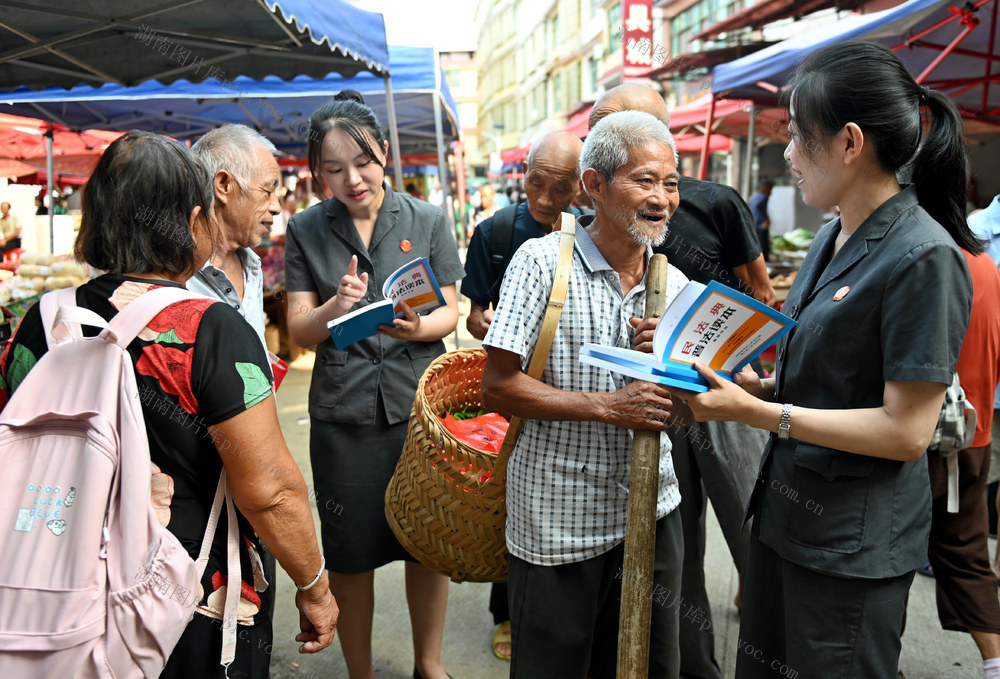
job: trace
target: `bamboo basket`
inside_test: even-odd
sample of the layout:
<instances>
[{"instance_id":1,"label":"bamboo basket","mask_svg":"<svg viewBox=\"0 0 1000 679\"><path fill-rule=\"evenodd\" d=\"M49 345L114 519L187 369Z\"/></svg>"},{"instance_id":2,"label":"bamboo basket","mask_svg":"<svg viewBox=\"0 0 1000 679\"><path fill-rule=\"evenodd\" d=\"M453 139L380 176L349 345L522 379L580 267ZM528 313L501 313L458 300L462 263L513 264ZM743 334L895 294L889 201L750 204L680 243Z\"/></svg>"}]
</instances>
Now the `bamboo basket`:
<instances>
[{"instance_id":1,"label":"bamboo basket","mask_svg":"<svg viewBox=\"0 0 1000 679\"><path fill-rule=\"evenodd\" d=\"M485 349L449 351L431 363L419 382L410 418L406 443L386 493L386 516L390 527L404 548L426 566L459 582L490 582L506 580L507 575L507 551L505 541L506 502L505 488L506 458L474 448L459 440L444 427L437 416L469 407L481 408L481 380L486 361Z\"/></svg>"}]
</instances>

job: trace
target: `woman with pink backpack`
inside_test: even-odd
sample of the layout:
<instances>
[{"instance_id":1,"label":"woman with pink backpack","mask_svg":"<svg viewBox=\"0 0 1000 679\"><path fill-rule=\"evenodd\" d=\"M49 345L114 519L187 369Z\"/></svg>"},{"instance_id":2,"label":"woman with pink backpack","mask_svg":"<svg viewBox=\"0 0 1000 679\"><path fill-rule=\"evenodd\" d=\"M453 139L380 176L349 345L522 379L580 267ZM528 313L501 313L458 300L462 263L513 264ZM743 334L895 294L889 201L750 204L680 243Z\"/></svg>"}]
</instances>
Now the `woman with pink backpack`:
<instances>
[{"instance_id":1,"label":"woman with pink backpack","mask_svg":"<svg viewBox=\"0 0 1000 679\"><path fill-rule=\"evenodd\" d=\"M76 258L105 273L59 298L58 310L46 302L30 308L0 360L0 436L25 435L12 413L33 407L17 391L38 401L101 400L108 377L83 382L86 366L68 366L59 384L40 385L31 372L44 373L68 343L79 343L84 356L105 338L127 350L124 397L114 403L126 416L138 400L137 422L145 424L149 453L146 460L123 438L118 464L97 508L110 507L101 538L100 518L77 512L100 488L30 477L3 487L24 497L7 534L59 551L84 534L98 536L78 547L107 562L105 577L93 587L108 598L96 607L108 618L91 623L92 633L41 628L27 641L0 611L0 666L30 667L32 676L55 676L44 670L61 657L76 657L59 676L105 676L110 665L118 677L153 676L165 661L160 677L268 677L271 648L275 557L297 585L296 603L301 615L300 652L315 653L332 643L338 613L316 537L304 480L284 441L279 426L267 357L252 328L229 306L185 291L184 282L205 263L216 237L206 216L212 201L209 177L185 147L158 135L133 130L116 140L102 156L84 194L82 223L75 248ZM141 518L130 516L121 498L131 489L121 478L138 466L147 472L140 481L156 539L141 546L139 559L121 553L119 535L145 520L146 503ZM31 560L5 541L0 561L0 598L6 598L19 561ZM144 595L150 610L186 611L175 634L162 630L162 614L141 618ZM141 307L148 307L152 320L136 323L130 342L120 326ZM44 453L57 458L61 446L44 444L62 426L54 422L40 429ZM73 579L72 564L64 557L44 577ZM179 545L169 577L158 560L173 545ZM57 588L35 581L39 602ZM123 603L140 610L123 625ZM80 327L93 324L110 328L101 332L87 327L78 341ZM118 577L124 563L130 564L129 582Z\"/></svg>"}]
</instances>

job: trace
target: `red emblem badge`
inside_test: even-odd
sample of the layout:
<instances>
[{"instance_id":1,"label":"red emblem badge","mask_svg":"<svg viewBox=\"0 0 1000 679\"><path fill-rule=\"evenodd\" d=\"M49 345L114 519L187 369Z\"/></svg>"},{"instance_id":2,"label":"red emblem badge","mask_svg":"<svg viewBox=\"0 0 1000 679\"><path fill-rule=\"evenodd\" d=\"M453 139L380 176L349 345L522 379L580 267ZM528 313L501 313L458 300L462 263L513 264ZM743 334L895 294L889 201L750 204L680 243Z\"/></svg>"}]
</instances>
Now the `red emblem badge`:
<instances>
[{"instance_id":1,"label":"red emblem badge","mask_svg":"<svg viewBox=\"0 0 1000 679\"><path fill-rule=\"evenodd\" d=\"M850 290L850 286L844 286L837 290L837 291L833 297L833 301L839 301L846 297Z\"/></svg>"},{"instance_id":2,"label":"red emblem badge","mask_svg":"<svg viewBox=\"0 0 1000 679\"><path fill-rule=\"evenodd\" d=\"M400 248L402 252L406 253L412 251L412 245L410 241L404 239L400 244Z\"/></svg>"}]
</instances>

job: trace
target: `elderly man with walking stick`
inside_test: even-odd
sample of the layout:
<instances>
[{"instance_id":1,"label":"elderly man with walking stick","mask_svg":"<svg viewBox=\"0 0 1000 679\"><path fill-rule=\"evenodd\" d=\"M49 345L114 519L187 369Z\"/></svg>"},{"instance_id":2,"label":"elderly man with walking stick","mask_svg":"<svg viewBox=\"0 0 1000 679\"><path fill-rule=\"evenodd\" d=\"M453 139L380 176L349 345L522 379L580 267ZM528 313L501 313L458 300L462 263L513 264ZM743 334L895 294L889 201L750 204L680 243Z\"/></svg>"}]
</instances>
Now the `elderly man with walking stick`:
<instances>
[{"instance_id":1,"label":"elderly man with walking stick","mask_svg":"<svg viewBox=\"0 0 1000 679\"><path fill-rule=\"evenodd\" d=\"M670 218L679 203L675 146L667 127L650 114L629 111L610 115L593 129L582 150L580 164L584 186L595 204L595 216L577 229L568 291L554 343L541 381L523 373L537 339L555 272L560 235L555 232L517 251L505 278L498 307L484 343L490 353L482 381L485 406L528 418L509 461L507 480L507 544L511 553L509 575L513 652L510 676L515 679L610 679L616 676L619 612L633 430L658 431L654 567L649 583L629 581L627 587L641 587L652 602L648 676L669 679L679 677L678 610L669 600L679 589L683 546L677 506L680 500L666 430L678 409L664 388L579 363L579 350L586 342L649 351L656 319L643 319L651 248L665 238ZM671 300L688 280L678 270L669 267L665 299Z\"/></svg>"}]
</instances>

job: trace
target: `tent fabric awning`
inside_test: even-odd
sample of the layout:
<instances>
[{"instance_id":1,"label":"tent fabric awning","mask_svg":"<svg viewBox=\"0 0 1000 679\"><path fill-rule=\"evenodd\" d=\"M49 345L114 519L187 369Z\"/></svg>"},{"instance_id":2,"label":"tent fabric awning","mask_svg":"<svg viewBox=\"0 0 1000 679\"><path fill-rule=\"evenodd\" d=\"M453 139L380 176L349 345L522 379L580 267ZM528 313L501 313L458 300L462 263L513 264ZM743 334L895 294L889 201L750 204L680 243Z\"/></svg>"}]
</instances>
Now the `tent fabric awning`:
<instances>
[{"instance_id":1,"label":"tent fabric awning","mask_svg":"<svg viewBox=\"0 0 1000 679\"><path fill-rule=\"evenodd\" d=\"M748 100L717 99L715 105L715 111L712 126L713 135L745 137L748 133L751 114L756 118L755 137L759 138L763 137L774 141L787 141L786 135L788 118L786 109L778 107L755 107L755 102ZM712 95L708 94L682 106L676 107L671 111L670 128L676 135L694 132L703 133L711 101Z\"/></svg>"},{"instance_id":2,"label":"tent fabric awning","mask_svg":"<svg viewBox=\"0 0 1000 679\"><path fill-rule=\"evenodd\" d=\"M1000 21L996 20L998 0L975 0L960 7L959 0L911 0L893 8L871 14L850 16L832 24L806 32L738 60L714 68L713 92L718 96L759 100L774 100L776 91L787 82L797 65L807 56L818 49L852 39L862 39L876 41L896 51L912 74L922 77L923 83L952 97L964 116L1000 122L1000 61L993 52L1000 43ZM938 63L944 49L956 42L958 46ZM968 19L978 19L978 23L963 36Z\"/></svg>"},{"instance_id":3,"label":"tent fabric awning","mask_svg":"<svg viewBox=\"0 0 1000 679\"><path fill-rule=\"evenodd\" d=\"M388 121L384 79L364 71L349 79L333 73L317 80L303 75L287 81L272 75L259 80L239 76L227 88L214 81L192 83L182 79L168 86L152 81L128 88L110 84L95 88L83 84L70 90L54 87L39 91L23 88L10 93L0 93L0 112L37 117L78 129L143 129L182 139L194 139L222 123L242 123L258 129L283 151L301 154L308 138L308 116L337 92L347 88L359 91L375 112L384 127ZM434 98L440 99L443 133L447 140L459 139L461 127L456 112L457 106L435 60L434 48L390 47L391 78L402 154L436 152Z\"/></svg>"},{"instance_id":4,"label":"tent fabric awning","mask_svg":"<svg viewBox=\"0 0 1000 679\"><path fill-rule=\"evenodd\" d=\"M506 165L519 165L525 161L530 150L530 144L518 148L502 151L501 156L502 163Z\"/></svg>"},{"instance_id":5,"label":"tent fabric awning","mask_svg":"<svg viewBox=\"0 0 1000 679\"><path fill-rule=\"evenodd\" d=\"M70 174L62 174L56 171L53 177L53 185L59 187L64 190L67 186L84 186L89 179L89 172L87 176ZM47 172L42 170L31 174L18 175L13 183L27 185L46 185L48 181L48 177Z\"/></svg>"},{"instance_id":6,"label":"tent fabric awning","mask_svg":"<svg viewBox=\"0 0 1000 679\"><path fill-rule=\"evenodd\" d=\"M29 118L0 114L0 177L19 177L45 170L47 166L46 156L47 150L46 134L51 133L53 137L53 166L56 173L63 175L89 176L103 152L121 133L97 130L71 131L64 127Z\"/></svg>"},{"instance_id":7,"label":"tent fabric awning","mask_svg":"<svg viewBox=\"0 0 1000 679\"><path fill-rule=\"evenodd\" d=\"M264 0L191 0L171 5L158 0L89 0L84 6L76 0L42 0L37 4L5 3L0 38L0 89L62 87L110 82L129 87L153 79L168 85L180 79L198 82L211 79L228 82L240 74L258 78L271 74L286 80L302 74L318 78L334 71L349 77L362 71L387 72L389 63L383 15L358 9L342 0Z\"/></svg>"},{"instance_id":8,"label":"tent fabric awning","mask_svg":"<svg viewBox=\"0 0 1000 679\"><path fill-rule=\"evenodd\" d=\"M726 63L769 46L774 43L760 42L754 42L728 46L712 50L705 50L681 55L650 71L645 77L657 80L662 80L671 76L675 73L679 73L683 76L693 71L704 69L710 69L719 64Z\"/></svg>"},{"instance_id":9,"label":"tent fabric awning","mask_svg":"<svg viewBox=\"0 0 1000 679\"><path fill-rule=\"evenodd\" d=\"M572 134L582 139L588 135L589 131L589 118L594 106L591 105L574 114L568 121L563 130Z\"/></svg>"},{"instance_id":10,"label":"tent fabric awning","mask_svg":"<svg viewBox=\"0 0 1000 679\"><path fill-rule=\"evenodd\" d=\"M4 114L0 114L0 158L8 158L21 160L38 156L44 159L46 150L45 134L51 130L53 134L54 153L60 155L92 152L101 153L122 133L97 130L71 131L62 126L52 124L32 118Z\"/></svg>"},{"instance_id":11,"label":"tent fabric awning","mask_svg":"<svg viewBox=\"0 0 1000 679\"><path fill-rule=\"evenodd\" d=\"M679 134L674 137L676 148L678 153L690 153L699 154L703 151L704 141L704 135L698 134ZM731 151L731 141L730 137L718 134L713 134L710 139L709 153L727 153Z\"/></svg>"},{"instance_id":12,"label":"tent fabric awning","mask_svg":"<svg viewBox=\"0 0 1000 679\"><path fill-rule=\"evenodd\" d=\"M757 3L733 14L693 36L690 41L708 40L721 34L747 27L756 28L790 17L801 17L817 11L833 7L840 9L853 9L862 4L863 0L807 0L803 2L799 0L759 0Z\"/></svg>"}]
</instances>

